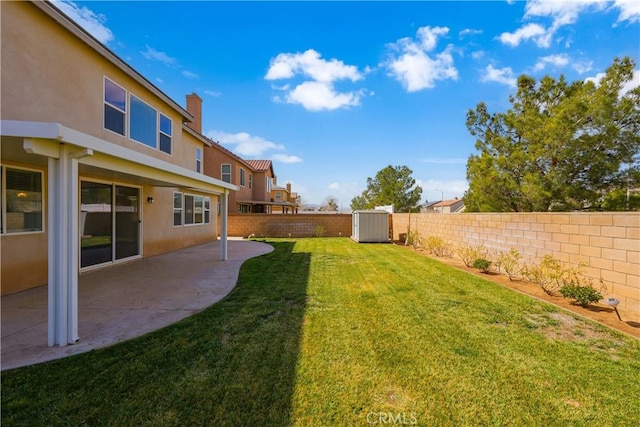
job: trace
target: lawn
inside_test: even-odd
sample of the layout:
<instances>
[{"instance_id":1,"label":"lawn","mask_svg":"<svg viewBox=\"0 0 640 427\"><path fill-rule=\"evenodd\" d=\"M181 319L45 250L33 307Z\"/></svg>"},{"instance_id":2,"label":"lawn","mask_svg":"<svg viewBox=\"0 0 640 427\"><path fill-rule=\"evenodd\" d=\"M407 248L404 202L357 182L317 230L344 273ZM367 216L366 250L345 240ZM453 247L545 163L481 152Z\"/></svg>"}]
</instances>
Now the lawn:
<instances>
[{"instance_id":1,"label":"lawn","mask_svg":"<svg viewBox=\"0 0 640 427\"><path fill-rule=\"evenodd\" d=\"M179 323L134 340L78 356L2 373L2 425L196 425L307 426L411 424L416 425L640 425L640 341L395 245L353 243L349 238L270 239L275 251L244 263L236 289L221 302Z\"/></svg>"}]
</instances>

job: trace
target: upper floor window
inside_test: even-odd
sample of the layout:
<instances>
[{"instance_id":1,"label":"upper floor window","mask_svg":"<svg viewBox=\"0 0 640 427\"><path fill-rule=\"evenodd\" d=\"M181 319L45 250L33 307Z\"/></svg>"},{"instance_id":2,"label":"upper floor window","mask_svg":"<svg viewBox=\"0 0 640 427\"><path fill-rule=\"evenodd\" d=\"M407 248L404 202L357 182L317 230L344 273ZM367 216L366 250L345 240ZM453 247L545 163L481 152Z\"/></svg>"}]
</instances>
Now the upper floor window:
<instances>
[{"instance_id":1,"label":"upper floor window","mask_svg":"<svg viewBox=\"0 0 640 427\"><path fill-rule=\"evenodd\" d=\"M126 123L128 123L128 135L130 139L171 155L173 134L172 121L167 115L163 114L133 94L129 93L127 106L127 90L105 77L104 82L104 128L126 137Z\"/></svg>"},{"instance_id":2,"label":"upper floor window","mask_svg":"<svg viewBox=\"0 0 640 427\"><path fill-rule=\"evenodd\" d=\"M272 191L272 179L270 177L266 177L266 192L269 193Z\"/></svg>"},{"instance_id":3,"label":"upper floor window","mask_svg":"<svg viewBox=\"0 0 640 427\"><path fill-rule=\"evenodd\" d=\"M222 164L221 167L221 180L228 183L231 183L231 164Z\"/></svg>"},{"instance_id":4,"label":"upper floor window","mask_svg":"<svg viewBox=\"0 0 640 427\"><path fill-rule=\"evenodd\" d=\"M1 220L0 232L7 233L39 232L43 230L43 205L42 172L16 168L2 167L2 180L0 199L2 203L1 210Z\"/></svg>"},{"instance_id":5,"label":"upper floor window","mask_svg":"<svg viewBox=\"0 0 640 427\"><path fill-rule=\"evenodd\" d=\"M252 189L252 175L253 174L249 173L249 189Z\"/></svg>"},{"instance_id":6,"label":"upper floor window","mask_svg":"<svg viewBox=\"0 0 640 427\"><path fill-rule=\"evenodd\" d=\"M166 153L171 154L172 137L172 121L168 117L161 113L159 115L160 118L159 123L159 150Z\"/></svg>"},{"instance_id":7,"label":"upper floor window","mask_svg":"<svg viewBox=\"0 0 640 427\"><path fill-rule=\"evenodd\" d=\"M130 106L129 135L131 139L144 144L152 148L157 148L157 114L156 110L134 95L130 95Z\"/></svg>"},{"instance_id":8,"label":"upper floor window","mask_svg":"<svg viewBox=\"0 0 640 427\"><path fill-rule=\"evenodd\" d=\"M245 185L245 170L242 168L240 168L240 186L244 187Z\"/></svg>"},{"instance_id":9,"label":"upper floor window","mask_svg":"<svg viewBox=\"0 0 640 427\"><path fill-rule=\"evenodd\" d=\"M196 172L201 173L202 171L202 150L200 147L196 147Z\"/></svg>"},{"instance_id":10,"label":"upper floor window","mask_svg":"<svg viewBox=\"0 0 640 427\"><path fill-rule=\"evenodd\" d=\"M104 128L119 134L125 137L126 98L126 91L121 87L107 78L104 78Z\"/></svg>"},{"instance_id":11,"label":"upper floor window","mask_svg":"<svg viewBox=\"0 0 640 427\"><path fill-rule=\"evenodd\" d=\"M282 192L280 191L276 191L275 196L277 197L275 197L277 201L281 201L282 199Z\"/></svg>"}]
</instances>

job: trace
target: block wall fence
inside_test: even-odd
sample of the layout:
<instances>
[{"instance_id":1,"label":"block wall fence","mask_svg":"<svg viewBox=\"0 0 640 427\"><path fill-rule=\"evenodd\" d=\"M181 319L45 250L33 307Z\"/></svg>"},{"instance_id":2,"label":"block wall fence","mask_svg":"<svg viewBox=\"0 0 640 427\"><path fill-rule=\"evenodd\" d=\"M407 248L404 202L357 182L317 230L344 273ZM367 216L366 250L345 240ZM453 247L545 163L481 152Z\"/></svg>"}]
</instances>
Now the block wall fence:
<instances>
[{"instance_id":1,"label":"block wall fence","mask_svg":"<svg viewBox=\"0 0 640 427\"><path fill-rule=\"evenodd\" d=\"M421 237L440 236L452 249L457 247L482 245L492 252L507 251L514 247L522 256L522 262L538 262L546 253L563 262L575 265L584 263L583 273L597 282L602 279L607 288L605 296L614 296L620 299L620 308L640 312L640 212L626 213L476 213L454 214L393 214L393 240L399 240L400 234L410 230L419 233Z\"/></svg>"},{"instance_id":2,"label":"block wall fence","mask_svg":"<svg viewBox=\"0 0 640 427\"><path fill-rule=\"evenodd\" d=\"M352 232L352 214L230 214L228 218L228 236L245 237L253 234L257 237L316 237L316 226L324 227L324 237L349 237Z\"/></svg>"}]
</instances>

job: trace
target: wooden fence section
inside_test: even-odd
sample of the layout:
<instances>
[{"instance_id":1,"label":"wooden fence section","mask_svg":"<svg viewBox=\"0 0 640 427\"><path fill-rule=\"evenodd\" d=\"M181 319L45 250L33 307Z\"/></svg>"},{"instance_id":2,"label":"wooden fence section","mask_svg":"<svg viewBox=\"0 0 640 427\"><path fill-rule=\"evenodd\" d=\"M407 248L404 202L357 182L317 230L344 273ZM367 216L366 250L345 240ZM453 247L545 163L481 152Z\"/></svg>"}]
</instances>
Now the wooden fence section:
<instances>
[{"instance_id":1,"label":"wooden fence section","mask_svg":"<svg viewBox=\"0 0 640 427\"><path fill-rule=\"evenodd\" d=\"M523 262L538 262L546 253L566 263L577 265L584 262L583 272L596 282L602 279L607 287L607 294L621 299L620 306L632 311L640 311L640 213L609 213L476 213L454 214L393 214L394 241L409 230L416 232L423 238L434 236L440 237L453 249L458 247L482 245L490 251L507 251L514 247L523 256Z\"/></svg>"}]
</instances>

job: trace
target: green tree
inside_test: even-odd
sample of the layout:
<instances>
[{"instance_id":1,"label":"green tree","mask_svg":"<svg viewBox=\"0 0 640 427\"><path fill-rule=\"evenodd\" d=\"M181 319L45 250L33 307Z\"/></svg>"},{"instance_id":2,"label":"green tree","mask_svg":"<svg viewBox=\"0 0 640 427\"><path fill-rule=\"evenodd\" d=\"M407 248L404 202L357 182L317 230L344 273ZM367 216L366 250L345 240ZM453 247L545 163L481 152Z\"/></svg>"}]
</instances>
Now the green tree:
<instances>
[{"instance_id":1,"label":"green tree","mask_svg":"<svg viewBox=\"0 0 640 427\"><path fill-rule=\"evenodd\" d=\"M478 154L470 156L467 163L467 176L469 188L464 197L467 211L539 211L585 209L599 209L606 194L626 186L627 169L635 170L639 169L640 133L640 87L636 87L621 97L621 88L632 80L635 63L629 58L620 59L616 58L598 84L591 81L578 81L568 84L563 75L557 80L545 75L538 83L534 78L525 75L519 76L517 94L509 98L511 108L505 112L490 115L485 104L481 103L467 114L467 127L476 140Z\"/></svg>"},{"instance_id":2,"label":"green tree","mask_svg":"<svg viewBox=\"0 0 640 427\"><path fill-rule=\"evenodd\" d=\"M394 166L389 165L378 172L374 178L367 178L367 187L360 196L354 197L351 202L352 210L371 209L377 206L393 204L396 212L408 212L418 204L420 200L422 192L422 188L416 185L415 179L412 178L412 170L406 166Z\"/></svg>"}]
</instances>

